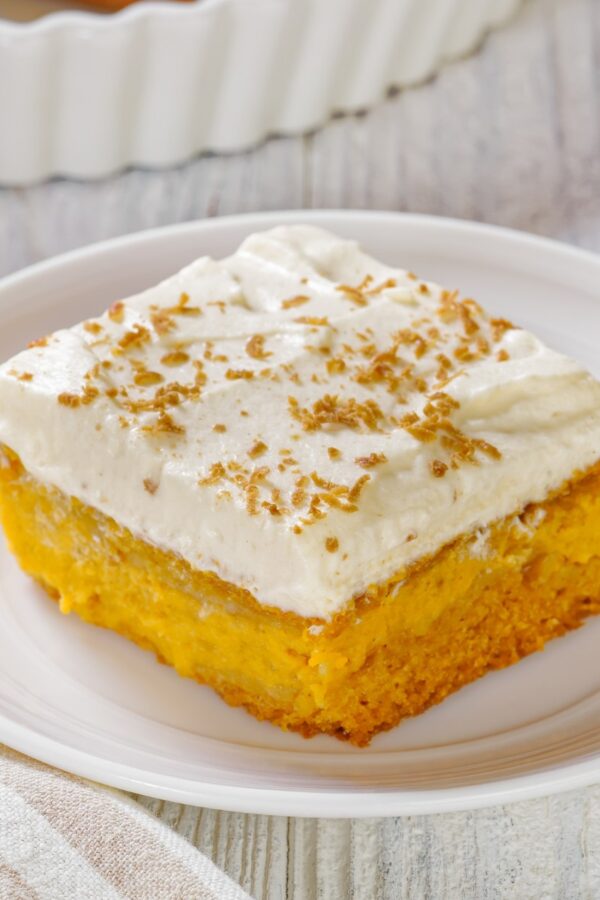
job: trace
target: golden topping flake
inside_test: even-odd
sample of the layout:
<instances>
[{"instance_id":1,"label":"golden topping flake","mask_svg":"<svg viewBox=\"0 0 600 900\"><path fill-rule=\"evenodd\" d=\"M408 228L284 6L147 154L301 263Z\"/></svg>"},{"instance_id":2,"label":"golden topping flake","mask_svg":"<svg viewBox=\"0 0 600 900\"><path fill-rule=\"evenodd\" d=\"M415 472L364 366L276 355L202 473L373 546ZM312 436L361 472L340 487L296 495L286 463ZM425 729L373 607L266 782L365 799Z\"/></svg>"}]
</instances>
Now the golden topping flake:
<instances>
[{"instance_id":1,"label":"golden topping flake","mask_svg":"<svg viewBox=\"0 0 600 900\"><path fill-rule=\"evenodd\" d=\"M281 304L281 309L288 309L300 306L304 304L309 301L309 297L305 295L299 295L283 300Z\"/></svg>"},{"instance_id":2,"label":"golden topping flake","mask_svg":"<svg viewBox=\"0 0 600 900\"><path fill-rule=\"evenodd\" d=\"M176 305L171 307L165 308L164 312L180 316L197 316L201 315L201 311L200 307L189 307L190 296L185 292L182 292Z\"/></svg>"},{"instance_id":3,"label":"golden topping flake","mask_svg":"<svg viewBox=\"0 0 600 900\"><path fill-rule=\"evenodd\" d=\"M443 477L446 473L448 469L447 464L442 461L438 459L431 460L430 466L432 473L435 477L439 478Z\"/></svg>"},{"instance_id":4,"label":"golden topping flake","mask_svg":"<svg viewBox=\"0 0 600 900\"><path fill-rule=\"evenodd\" d=\"M252 370L240 369L231 369L231 368L226 371L225 376L228 380L250 380L254 378L254 373ZM244 414L242 411L240 414Z\"/></svg>"},{"instance_id":5,"label":"golden topping flake","mask_svg":"<svg viewBox=\"0 0 600 900\"><path fill-rule=\"evenodd\" d=\"M326 550L331 553L336 552L339 548L339 541L335 536L331 536L326 538L325 543Z\"/></svg>"},{"instance_id":6,"label":"golden topping flake","mask_svg":"<svg viewBox=\"0 0 600 900\"><path fill-rule=\"evenodd\" d=\"M293 319L293 321L298 323L315 326L327 326L329 323L329 319L325 316L300 316Z\"/></svg>"},{"instance_id":7,"label":"golden topping flake","mask_svg":"<svg viewBox=\"0 0 600 900\"><path fill-rule=\"evenodd\" d=\"M163 309L151 313L150 318L151 322L156 333L160 335L163 335L174 329L176 324L173 318Z\"/></svg>"},{"instance_id":8,"label":"golden topping flake","mask_svg":"<svg viewBox=\"0 0 600 900\"><path fill-rule=\"evenodd\" d=\"M346 369L346 364L344 360L340 357L333 357L327 361L326 366L327 370L330 375L339 374L343 373Z\"/></svg>"},{"instance_id":9,"label":"golden topping flake","mask_svg":"<svg viewBox=\"0 0 600 900\"><path fill-rule=\"evenodd\" d=\"M151 424L144 426L142 430L147 433L154 435L164 434L181 435L185 433L185 429L180 425L178 425L168 413L163 410Z\"/></svg>"},{"instance_id":10,"label":"golden topping flake","mask_svg":"<svg viewBox=\"0 0 600 900\"><path fill-rule=\"evenodd\" d=\"M118 347L123 351L138 348L151 339L149 330L144 326L137 323L133 326L132 330L125 333L118 342Z\"/></svg>"},{"instance_id":11,"label":"golden topping flake","mask_svg":"<svg viewBox=\"0 0 600 900\"><path fill-rule=\"evenodd\" d=\"M187 353L181 350L174 350L162 356L160 362L164 365L172 367L176 367L188 363L190 358Z\"/></svg>"},{"instance_id":12,"label":"golden topping flake","mask_svg":"<svg viewBox=\"0 0 600 900\"><path fill-rule=\"evenodd\" d=\"M90 320L83 323L83 329L88 332L95 335L99 334L103 329L100 323Z\"/></svg>"},{"instance_id":13,"label":"golden topping flake","mask_svg":"<svg viewBox=\"0 0 600 900\"><path fill-rule=\"evenodd\" d=\"M133 379L135 384L142 387L152 386L161 383L165 378L158 372L143 370L145 371L140 371L135 374Z\"/></svg>"},{"instance_id":14,"label":"golden topping flake","mask_svg":"<svg viewBox=\"0 0 600 900\"><path fill-rule=\"evenodd\" d=\"M492 318L490 322L492 330L492 335L495 342L499 341L507 331L515 329L516 327L513 323L506 319L502 318Z\"/></svg>"},{"instance_id":15,"label":"golden topping flake","mask_svg":"<svg viewBox=\"0 0 600 900\"><path fill-rule=\"evenodd\" d=\"M245 350L250 357L261 360L264 360L272 356L272 352L267 352L264 348L265 338L263 335L257 334L250 338L246 344Z\"/></svg>"},{"instance_id":16,"label":"golden topping flake","mask_svg":"<svg viewBox=\"0 0 600 900\"><path fill-rule=\"evenodd\" d=\"M386 463L388 460L384 453L372 453L365 457L359 457L355 458L355 463L363 468L368 469L372 468L380 464Z\"/></svg>"},{"instance_id":17,"label":"golden topping flake","mask_svg":"<svg viewBox=\"0 0 600 900\"><path fill-rule=\"evenodd\" d=\"M199 479L199 485L206 486L215 484L227 476L226 470L222 463L218 462L212 465L209 471L209 475Z\"/></svg>"},{"instance_id":18,"label":"golden topping flake","mask_svg":"<svg viewBox=\"0 0 600 900\"><path fill-rule=\"evenodd\" d=\"M348 497L349 497L350 501L354 502L359 499L361 493L364 488L370 479L370 475L366 474L358 479L350 490Z\"/></svg>"},{"instance_id":19,"label":"golden topping flake","mask_svg":"<svg viewBox=\"0 0 600 900\"><path fill-rule=\"evenodd\" d=\"M124 305L123 301L115 301L108 310L108 317L113 321L117 323L122 323L124 318Z\"/></svg>"},{"instance_id":20,"label":"golden topping flake","mask_svg":"<svg viewBox=\"0 0 600 900\"><path fill-rule=\"evenodd\" d=\"M253 459L258 457L262 455L266 452L268 448L266 444L262 441L258 439L252 447L248 452L248 456Z\"/></svg>"},{"instance_id":21,"label":"golden topping flake","mask_svg":"<svg viewBox=\"0 0 600 900\"><path fill-rule=\"evenodd\" d=\"M355 430L365 429L370 430L378 430L378 424L383 417L383 413L375 401L371 400L360 402L353 398L341 399L337 396L327 394L313 404L312 409L302 408L295 397L288 397L289 408L292 417L299 421L305 431L312 431L319 430L326 425L335 425L342 426Z\"/></svg>"},{"instance_id":22,"label":"golden topping flake","mask_svg":"<svg viewBox=\"0 0 600 900\"><path fill-rule=\"evenodd\" d=\"M81 398L79 395L67 392L63 392L58 395L58 402L62 405L73 408L78 407L81 403Z\"/></svg>"}]
</instances>

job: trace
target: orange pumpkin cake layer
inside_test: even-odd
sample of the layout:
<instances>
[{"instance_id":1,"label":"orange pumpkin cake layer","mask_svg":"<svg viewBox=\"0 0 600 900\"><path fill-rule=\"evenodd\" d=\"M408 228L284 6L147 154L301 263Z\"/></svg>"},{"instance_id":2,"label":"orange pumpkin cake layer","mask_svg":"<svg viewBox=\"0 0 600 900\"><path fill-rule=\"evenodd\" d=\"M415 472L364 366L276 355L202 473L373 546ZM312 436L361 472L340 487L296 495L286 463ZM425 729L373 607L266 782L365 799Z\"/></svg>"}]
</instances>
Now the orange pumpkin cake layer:
<instances>
[{"instance_id":1,"label":"orange pumpkin cake layer","mask_svg":"<svg viewBox=\"0 0 600 900\"><path fill-rule=\"evenodd\" d=\"M462 536L432 557L402 571L386 583L372 588L326 625L259 605L248 593L142 541L104 515L30 478L12 453L5 451L5 464L0 470L0 513L8 541L23 569L36 579L60 605L61 611L116 631L157 655L181 674L212 686L229 704L244 706L255 716L309 736L322 731L363 747L376 733L421 712L492 669L503 668L577 626L589 615L600 612L600 465L564 487L554 497L495 523L483 533Z\"/></svg>"},{"instance_id":2,"label":"orange pumpkin cake layer","mask_svg":"<svg viewBox=\"0 0 600 900\"><path fill-rule=\"evenodd\" d=\"M0 367L1 517L19 564L60 601L61 609L130 637L182 673L212 686L230 703L243 705L255 715L307 735L324 732L361 744L493 668L508 665L598 611L600 576L600 385L583 367L504 318L490 315L474 300L373 259L347 240L310 226L291 226L249 236L235 253L221 261L202 257L176 275L137 296L114 302L105 313L39 339Z\"/></svg>"}]
</instances>

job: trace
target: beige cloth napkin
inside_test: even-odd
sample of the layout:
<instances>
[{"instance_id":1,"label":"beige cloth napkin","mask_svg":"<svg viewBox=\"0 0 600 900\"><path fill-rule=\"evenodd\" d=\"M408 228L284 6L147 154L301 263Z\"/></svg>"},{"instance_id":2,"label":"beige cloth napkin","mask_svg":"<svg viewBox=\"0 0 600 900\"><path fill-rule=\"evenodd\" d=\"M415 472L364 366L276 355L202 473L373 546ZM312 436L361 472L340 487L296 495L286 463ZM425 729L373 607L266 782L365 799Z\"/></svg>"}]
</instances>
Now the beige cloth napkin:
<instances>
[{"instance_id":1,"label":"beige cloth napkin","mask_svg":"<svg viewBox=\"0 0 600 900\"><path fill-rule=\"evenodd\" d=\"M0 745L0 900L250 900L249 896L201 853L122 794L38 763Z\"/></svg>"}]
</instances>

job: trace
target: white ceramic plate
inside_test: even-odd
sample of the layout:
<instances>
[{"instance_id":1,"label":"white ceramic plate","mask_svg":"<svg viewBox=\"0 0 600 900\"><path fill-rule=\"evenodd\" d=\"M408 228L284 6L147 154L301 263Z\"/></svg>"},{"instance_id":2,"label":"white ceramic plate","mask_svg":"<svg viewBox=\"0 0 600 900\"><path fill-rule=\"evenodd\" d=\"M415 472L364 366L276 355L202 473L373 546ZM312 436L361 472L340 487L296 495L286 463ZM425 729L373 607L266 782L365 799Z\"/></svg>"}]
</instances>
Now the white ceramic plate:
<instances>
[{"instance_id":1,"label":"white ceramic plate","mask_svg":"<svg viewBox=\"0 0 600 900\"><path fill-rule=\"evenodd\" d=\"M19 570L5 548L0 551L0 740L32 756L91 779L157 797L224 809L273 814L324 816L372 816L438 812L505 802L570 788L600 780L600 618L508 670L486 676L423 715L374 740L370 748L358 750L323 736L307 741L226 706L208 689L183 679L122 638L63 615ZM479 298L489 308L536 330L545 340L582 360L600 376L598 357L600 258L552 242L500 229L450 220L379 213L299 212L227 218L148 232L94 246L36 266L7 279L0 286L0 360L34 337L99 312L111 301L148 286L203 253L220 256L233 250L245 234L285 221L313 222L358 239L373 254Z\"/></svg>"}]
</instances>

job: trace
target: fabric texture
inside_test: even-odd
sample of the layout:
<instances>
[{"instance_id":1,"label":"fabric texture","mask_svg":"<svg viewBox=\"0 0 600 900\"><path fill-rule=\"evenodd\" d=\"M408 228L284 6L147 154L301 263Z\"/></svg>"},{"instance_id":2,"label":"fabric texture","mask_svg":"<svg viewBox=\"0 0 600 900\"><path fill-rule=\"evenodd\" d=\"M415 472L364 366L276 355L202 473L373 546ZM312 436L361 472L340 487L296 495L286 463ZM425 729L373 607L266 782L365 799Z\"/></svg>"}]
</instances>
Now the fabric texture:
<instances>
[{"instance_id":1,"label":"fabric texture","mask_svg":"<svg viewBox=\"0 0 600 900\"><path fill-rule=\"evenodd\" d=\"M188 900L249 900L249 896L201 853L121 793L54 769L0 746L0 900Z\"/></svg>"}]
</instances>

